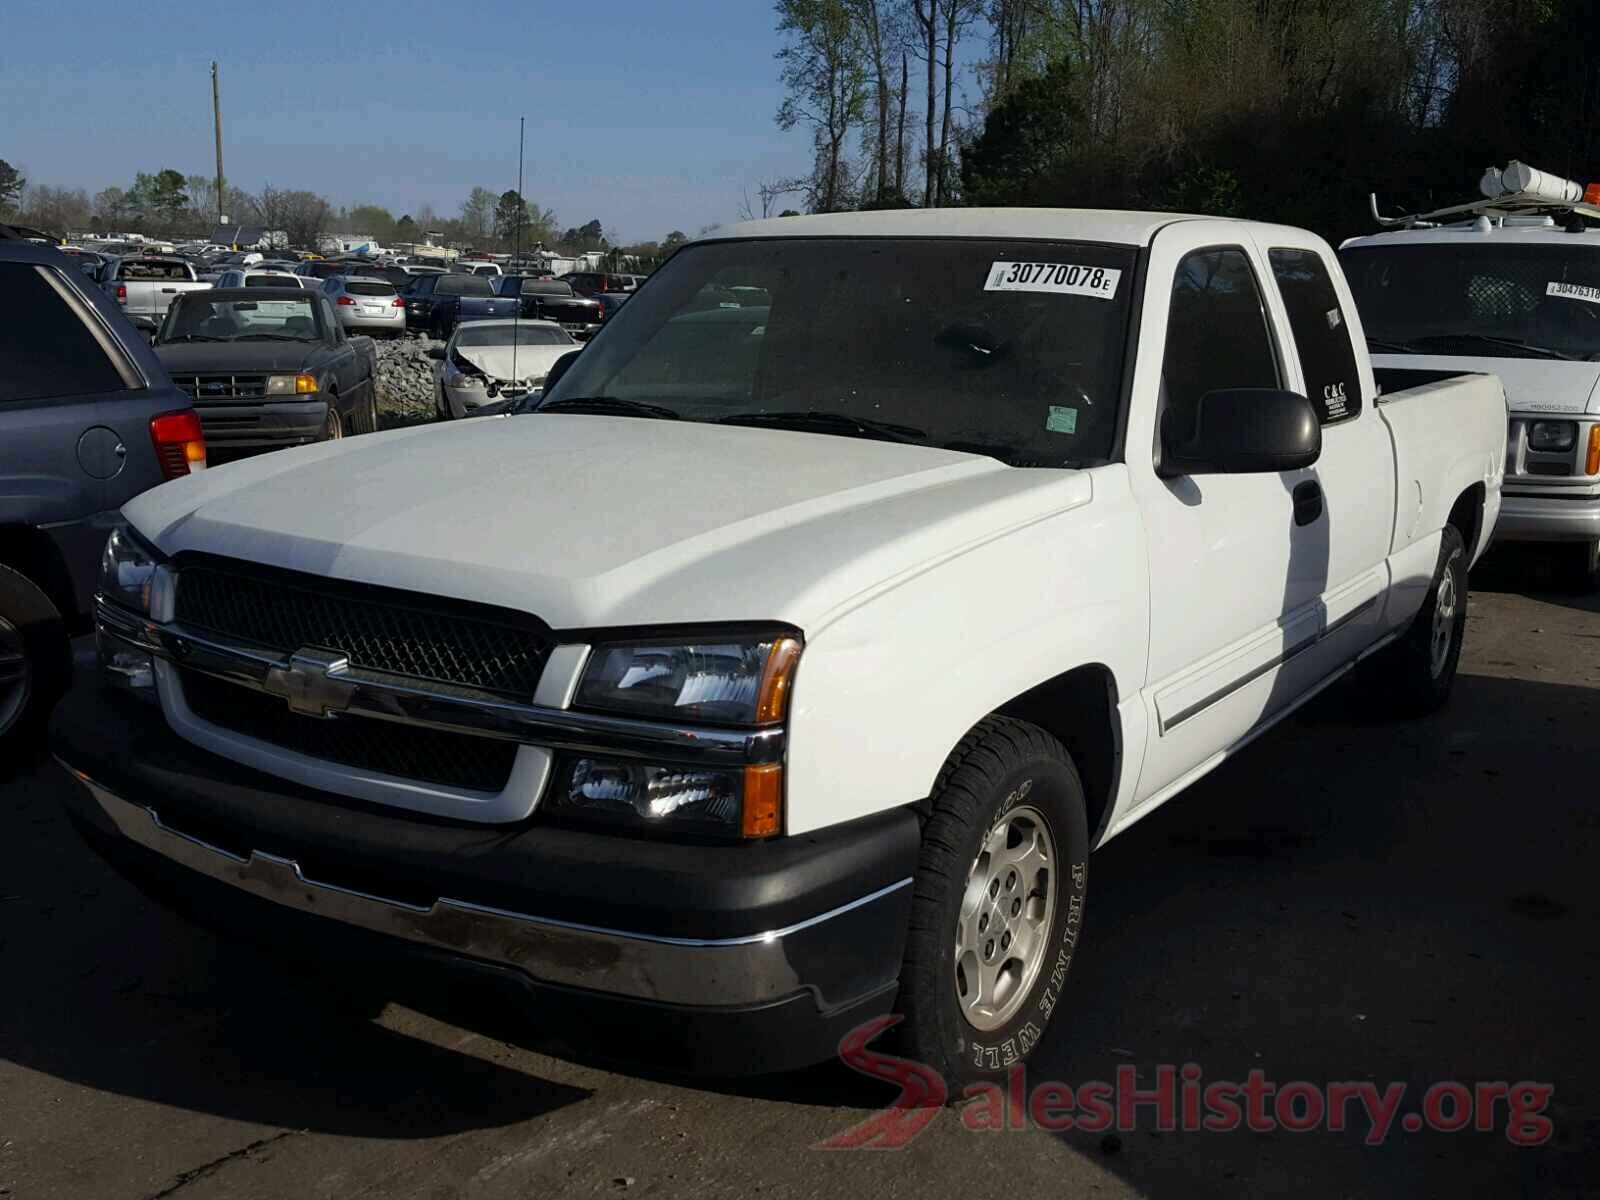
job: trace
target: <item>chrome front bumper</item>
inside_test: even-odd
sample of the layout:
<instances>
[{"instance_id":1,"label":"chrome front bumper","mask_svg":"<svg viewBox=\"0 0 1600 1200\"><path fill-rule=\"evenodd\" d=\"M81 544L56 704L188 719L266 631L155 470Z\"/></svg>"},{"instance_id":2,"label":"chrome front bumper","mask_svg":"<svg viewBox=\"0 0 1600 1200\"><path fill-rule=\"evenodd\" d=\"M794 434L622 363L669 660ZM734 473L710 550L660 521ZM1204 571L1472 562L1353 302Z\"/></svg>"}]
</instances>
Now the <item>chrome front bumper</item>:
<instances>
[{"instance_id":1,"label":"chrome front bumper","mask_svg":"<svg viewBox=\"0 0 1600 1200\"><path fill-rule=\"evenodd\" d=\"M1553 491L1550 495L1504 492L1499 516L1494 533L1496 541L1579 542L1600 540L1600 495L1568 495Z\"/></svg>"},{"instance_id":2,"label":"chrome front bumper","mask_svg":"<svg viewBox=\"0 0 1600 1200\"><path fill-rule=\"evenodd\" d=\"M425 906L373 895L307 877L297 861L258 851L242 856L166 826L155 809L123 799L85 773L61 761L119 832L133 843L201 876L289 909L522 972L533 981L664 1003L724 1007L759 1005L809 991L824 1010L892 985L899 965L894 952L910 901L909 876L787 927L742 936L706 939L654 936L549 919L442 897ZM882 945L884 954L867 953Z\"/></svg>"}]
</instances>

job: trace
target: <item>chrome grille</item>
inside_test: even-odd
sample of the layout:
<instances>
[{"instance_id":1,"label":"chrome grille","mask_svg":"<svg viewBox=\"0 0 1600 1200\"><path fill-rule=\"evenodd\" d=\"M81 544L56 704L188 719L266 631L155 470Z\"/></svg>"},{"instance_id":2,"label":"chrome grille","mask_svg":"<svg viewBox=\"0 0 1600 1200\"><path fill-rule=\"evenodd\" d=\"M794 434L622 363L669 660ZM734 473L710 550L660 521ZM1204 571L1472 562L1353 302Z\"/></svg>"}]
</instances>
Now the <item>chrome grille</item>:
<instances>
[{"instance_id":1,"label":"chrome grille","mask_svg":"<svg viewBox=\"0 0 1600 1200\"><path fill-rule=\"evenodd\" d=\"M549 629L536 618L489 606L473 605L393 589L351 583L209 556L194 556L178 561L176 616L180 624L288 654L306 646L341 651L354 667L483 691L526 702L531 700L553 642Z\"/></svg>"},{"instance_id":2,"label":"chrome grille","mask_svg":"<svg viewBox=\"0 0 1600 1200\"><path fill-rule=\"evenodd\" d=\"M267 394L267 378L266 374L240 375L215 374L173 375L174 383L185 392L197 403L204 403L245 399L264 399Z\"/></svg>"},{"instance_id":3,"label":"chrome grille","mask_svg":"<svg viewBox=\"0 0 1600 1200\"><path fill-rule=\"evenodd\" d=\"M349 715L328 719L295 714L278 698L194 671L179 669L185 704L199 719L248 737L315 758L390 775L485 793L500 793L509 779L518 748L516 743Z\"/></svg>"}]
</instances>

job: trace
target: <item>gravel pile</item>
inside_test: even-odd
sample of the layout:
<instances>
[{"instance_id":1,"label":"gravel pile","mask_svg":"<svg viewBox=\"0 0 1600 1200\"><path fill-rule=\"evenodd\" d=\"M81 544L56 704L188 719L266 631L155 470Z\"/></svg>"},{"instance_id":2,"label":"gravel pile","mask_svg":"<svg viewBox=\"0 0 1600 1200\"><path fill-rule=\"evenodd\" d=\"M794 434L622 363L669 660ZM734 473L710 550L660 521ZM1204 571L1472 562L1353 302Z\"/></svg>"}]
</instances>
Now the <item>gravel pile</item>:
<instances>
[{"instance_id":1,"label":"gravel pile","mask_svg":"<svg viewBox=\"0 0 1600 1200\"><path fill-rule=\"evenodd\" d=\"M429 347L444 344L425 337L402 337L398 339L377 341L377 400L380 428L387 429L437 420L437 402L436 361L426 356Z\"/></svg>"}]
</instances>

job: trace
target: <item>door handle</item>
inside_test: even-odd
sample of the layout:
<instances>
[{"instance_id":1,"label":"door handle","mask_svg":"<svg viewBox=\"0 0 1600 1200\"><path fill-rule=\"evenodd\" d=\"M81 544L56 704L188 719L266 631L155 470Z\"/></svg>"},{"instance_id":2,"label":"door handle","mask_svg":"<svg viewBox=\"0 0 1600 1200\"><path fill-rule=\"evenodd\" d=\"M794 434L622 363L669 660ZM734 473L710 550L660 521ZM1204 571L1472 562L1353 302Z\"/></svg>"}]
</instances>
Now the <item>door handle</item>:
<instances>
[{"instance_id":1,"label":"door handle","mask_svg":"<svg viewBox=\"0 0 1600 1200\"><path fill-rule=\"evenodd\" d=\"M1320 518L1324 510L1323 494L1319 484L1315 481L1306 481L1296 486L1292 492L1295 524L1300 527L1308 525Z\"/></svg>"}]
</instances>

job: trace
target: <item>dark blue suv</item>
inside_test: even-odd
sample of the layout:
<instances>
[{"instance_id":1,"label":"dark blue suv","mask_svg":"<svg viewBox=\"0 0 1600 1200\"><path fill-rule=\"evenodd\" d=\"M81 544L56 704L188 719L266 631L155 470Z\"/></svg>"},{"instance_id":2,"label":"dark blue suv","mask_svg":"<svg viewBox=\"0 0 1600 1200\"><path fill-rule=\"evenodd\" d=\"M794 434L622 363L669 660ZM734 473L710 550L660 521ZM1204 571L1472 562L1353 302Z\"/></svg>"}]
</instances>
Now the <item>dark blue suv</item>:
<instances>
[{"instance_id":1,"label":"dark blue suv","mask_svg":"<svg viewBox=\"0 0 1600 1200\"><path fill-rule=\"evenodd\" d=\"M77 265L52 248L23 239L0 224L0 773L40 746L39 726L69 681L71 661L68 638L91 627L91 601L104 542L123 504L147 488L205 466L205 451L198 418L137 329Z\"/></svg>"}]
</instances>

